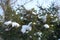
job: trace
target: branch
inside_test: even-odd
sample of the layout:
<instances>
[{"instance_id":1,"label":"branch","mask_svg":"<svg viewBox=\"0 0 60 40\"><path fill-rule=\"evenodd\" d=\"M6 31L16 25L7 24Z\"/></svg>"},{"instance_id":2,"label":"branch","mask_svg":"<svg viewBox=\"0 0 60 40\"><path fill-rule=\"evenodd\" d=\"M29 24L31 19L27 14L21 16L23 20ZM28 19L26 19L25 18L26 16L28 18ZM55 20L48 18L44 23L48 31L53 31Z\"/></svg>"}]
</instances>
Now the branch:
<instances>
[{"instance_id":1,"label":"branch","mask_svg":"<svg viewBox=\"0 0 60 40\"><path fill-rule=\"evenodd\" d=\"M23 5L26 5L28 3L32 1L32 0L29 1L24 3Z\"/></svg>"},{"instance_id":2,"label":"branch","mask_svg":"<svg viewBox=\"0 0 60 40\"><path fill-rule=\"evenodd\" d=\"M9 5L15 4L17 0L14 1L14 2Z\"/></svg>"}]
</instances>

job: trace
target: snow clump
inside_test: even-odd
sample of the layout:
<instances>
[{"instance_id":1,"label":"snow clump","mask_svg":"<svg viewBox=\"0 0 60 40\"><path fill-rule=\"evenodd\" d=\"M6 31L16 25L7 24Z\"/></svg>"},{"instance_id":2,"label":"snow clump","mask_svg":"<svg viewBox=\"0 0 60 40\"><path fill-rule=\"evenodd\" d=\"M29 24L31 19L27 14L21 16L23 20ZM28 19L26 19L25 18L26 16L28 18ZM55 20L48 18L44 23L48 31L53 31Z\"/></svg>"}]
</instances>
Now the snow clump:
<instances>
[{"instance_id":1,"label":"snow clump","mask_svg":"<svg viewBox=\"0 0 60 40\"><path fill-rule=\"evenodd\" d=\"M21 33L22 32L23 33L27 33L32 30L32 27L30 26L32 22L31 22L27 25L22 25Z\"/></svg>"},{"instance_id":2,"label":"snow clump","mask_svg":"<svg viewBox=\"0 0 60 40\"><path fill-rule=\"evenodd\" d=\"M3 23L7 26L11 24L13 28L14 27L19 27L20 26L17 22L7 21Z\"/></svg>"},{"instance_id":3,"label":"snow clump","mask_svg":"<svg viewBox=\"0 0 60 40\"><path fill-rule=\"evenodd\" d=\"M45 28L49 28L49 25L47 24L44 25Z\"/></svg>"}]
</instances>

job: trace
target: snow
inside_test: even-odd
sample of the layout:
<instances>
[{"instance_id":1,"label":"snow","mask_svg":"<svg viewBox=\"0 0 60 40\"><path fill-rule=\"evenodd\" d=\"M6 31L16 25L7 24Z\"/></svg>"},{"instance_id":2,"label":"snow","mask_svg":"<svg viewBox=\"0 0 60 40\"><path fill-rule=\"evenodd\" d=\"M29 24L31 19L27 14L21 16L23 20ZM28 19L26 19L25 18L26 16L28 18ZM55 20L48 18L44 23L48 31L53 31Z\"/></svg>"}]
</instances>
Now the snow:
<instances>
[{"instance_id":1,"label":"snow","mask_svg":"<svg viewBox=\"0 0 60 40\"><path fill-rule=\"evenodd\" d=\"M6 26L7 24L7 26L11 24L13 28L14 27L19 27L20 25L16 22L8 21L4 23Z\"/></svg>"},{"instance_id":2,"label":"snow","mask_svg":"<svg viewBox=\"0 0 60 40\"><path fill-rule=\"evenodd\" d=\"M57 22L58 20L58 18L56 18L56 19L51 22Z\"/></svg>"},{"instance_id":3,"label":"snow","mask_svg":"<svg viewBox=\"0 0 60 40\"><path fill-rule=\"evenodd\" d=\"M44 25L45 28L49 28L49 25L47 24Z\"/></svg>"},{"instance_id":4,"label":"snow","mask_svg":"<svg viewBox=\"0 0 60 40\"><path fill-rule=\"evenodd\" d=\"M44 23L45 21L46 23L46 16L43 16L42 18Z\"/></svg>"},{"instance_id":5,"label":"snow","mask_svg":"<svg viewBox=\"0 0 60 40\"><path fill-rule=\"evenodd\" d=\"M31 34L29 37L32 38Z\"/></svg>"},{"instance_id":6,"label":"snow","mask_svg":"<svg viewBox=\"0 0 60 40\"><path fill-rule=\"evenodd\" d=\"M41 40L42 34L42 32L38 32L34 33L35 36L38 35L38 40Z\"/></svg>"},{"instance_id":7,"label":"snow","mask_svg":"<svg viewBox=\"0 0 60 40\"><path fill-rule=\"evenodd\" d=\"M21 33L22 32L23 33L27 33L32 30L32 27L30 26L32 22L31 22L27 25L22 25Z\"/></svg>"},{"instance_id":8,"label":"snow","mask_svg":"<svg viewBox=\"0 0 60 40\"><path fill-rule=\"evenodd\" d=\"M9 31L8 27L6 30L5 28L5 31Z\"/></svg>"},{"instance_id":9,"label":"snow","mask_svg":"<svg viewBox=\"0 0 60 40\"><path fill-rule=\"evenodd\" d=\"M27 31L31 31L32 29L32 27L27 25L23 25L21 31L22 33L26 33Z\"/></svg>"},{"instance_id":10,"label":"snow","mask_svg":"<svg viewBox=\"0 0 60 40\"><path fill-rule=\"evenodd\" d=\"M35 35L39 35L37 36L42 37L42 32L37 32L35 33L33 34Z\"/></svg>"},{"instance_id":11,"label":"snow","mask_svg":"<svg viewBox=\"0 0 60 40\"><path fill-rule=\"evenodd\" d=\"M57 36L55 35L52 37L57 38Z\"/></svg>"},{"instance_id":12,"label":"snow","mask_svg":"<svg viewBox=\"0 0 60 40\"><path fill-rule=\"evenodd\" d=\"M22 19L23 19L23 17L19 18Z\"/></svg>"},{"instance_id":13,"label":"snow","mask_svg":"<svg viewBox=\"0 0 60 40\"><path fill-rule=\"evenodd\" d=\"M8 25L12 23L12 21L7 21L3 23L8 26Z\"/></svg>"},{"instance_id":14,"label":"snow","mask_svg":"<svg viewBox=\"0 0 60 40\"><path fill-rule=\"evenodd\" d=\"M17 23L16 22L12 22L12 27L18 27L21 26Z\"/></svg>"},{"instance_id":15,"label":"snow","mask_svg":"<svg viewBox=\"0 0 60 40\"><path fill-rule=\"evenodd\" d=\"M50 14L50 16L53 16L53 14Z\"/></svg>"},{"instance_id":16,"label":"snow","mask_svg":"<svg viewBox=\"0 0 60 40\"><path fill-rule=\"evenodd\" d=\"M38 18L43 20L43 22L46 22L46 18L47 14L43 16L38 15Z\"/></svg>"},{"instance_id":17,"label":"snow","mask_svg":"<svg viewBox=\"0 0 60 40\"><path fill-rule=\"evenodd\" d=\"M43 32L37 32L37 33L41 38L42 33Z\"/></svg>"},{"instance_id":18,"label":"snow","mask_svg":"<svg viewBox=\"0 0 60 40\"><path fill-rule=\"evenodd\" d=\"M38 36L38 40L41 40L40 36L39 38Z\"/></svg>"},{"instance_id":19,"label":"snow","mask_svg":"<svg viewBox=\"0 0 60 40\"><path fill-rule=\"evenodd\" d=\"M29 26L33 23L31 22L27 25Z\"/></svg>"},{"instance_id":20,"label":"snow","mask_svg":"<svg viewBox=\"0 0 60 40\"><path fill-rule=\"evenodd\" d=\"M33 12L32 13L32 14L37 15L37 13Z\"/></svg>"},{"instance_id":21,"label":"snow","mask_svg":"<svg viewBox=\"0 0 60 40\"><path fill-rule=\"evenodd\" d=\"M58 40L60 40L59 38Z\"/></svg>"},{"instance_id":22,"label":"snow","mask_svg":"<svg viewBox=\"0 0 60 40\"><path fill-rule=\"evenodd\" d=\"M38 40L41 40L42 34L42 32L37 32L38 36L39 34Z\"/></svg>"},{"instance_id":23,"label":"snow","mask_svg":"<svg viewBox=\"0 0 60 40\"><path fill-rule=\"evenodd\" d=\"M26 27L27 29L26 25L23 25L21 31L23 33L27 32L26 31Z\"/></svg>"}]
</instances>

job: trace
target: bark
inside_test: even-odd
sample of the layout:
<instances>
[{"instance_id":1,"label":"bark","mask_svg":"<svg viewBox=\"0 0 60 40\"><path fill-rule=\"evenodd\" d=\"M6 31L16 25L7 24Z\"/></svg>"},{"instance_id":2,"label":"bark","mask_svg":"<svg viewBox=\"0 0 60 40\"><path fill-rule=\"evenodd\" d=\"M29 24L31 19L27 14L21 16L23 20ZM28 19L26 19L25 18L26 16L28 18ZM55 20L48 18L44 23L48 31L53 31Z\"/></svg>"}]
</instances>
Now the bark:
<instances>
[{"instance_id":1,"label":"bark","mask_svg":"<svg viewBox=\"0 0 60 40\"><path fill-rule=\"evenodd\" d=\"M3 21L8 21L8 18L10 21L8 14L9 14L8 11L8 7L12 8L11 7L10 4L10 0L7 0L3 1L5 0L0 0L1 1L0 5L1 4L2 9L4 13L4 17L5 15L4 19L6 20ZM11 11L11 10L10 9L10 11Z\"/></svg>"}]
</instances>

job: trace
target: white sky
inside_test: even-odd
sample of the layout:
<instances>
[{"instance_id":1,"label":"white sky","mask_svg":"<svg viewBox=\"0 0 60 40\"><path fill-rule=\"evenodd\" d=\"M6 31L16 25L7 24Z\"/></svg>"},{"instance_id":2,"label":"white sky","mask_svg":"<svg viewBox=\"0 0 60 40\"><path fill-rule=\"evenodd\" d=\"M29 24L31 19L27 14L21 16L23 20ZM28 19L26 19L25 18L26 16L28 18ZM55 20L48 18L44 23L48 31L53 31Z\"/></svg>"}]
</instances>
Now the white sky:
<instances>
[{"instance_id":1,"label":"white sky","mask_svg":"<svg viewBox=\"0 0 60 40\"><path fill-rule=\"evenodd\" d=\"M49 0L34 0L30 2L25 5L25 8L29 10L29 9L33 8L37 9L37 8L36 4L37 6L39 2L40 6L41 5L46 8L48 6L50 6L53 1L54 0L51 0L47 1ZM24 0L19 0L16 2L16 6L17 4L21 5L25 3L23 2L27 2ZM38 3L36 2L38 1ZM27 1L28 1L29 0L27 0Z\"/></svg>"},{"instance_id":2,"label":"white sky","mask_svg":"<svg viewBox=\"0 0 60 40\"><path fill-rule=\"evenodd\" d=\"M29 10L29 9L34 8L37 10L38 10L37 6L35 6L39 4L38 3L44 7L42 8L46 8L50 7L51 3L54 2L55 2L55 4L60 6L60 0L34 0L30 2L25 5L25 8ZM24 2L30 1L28 0L19 0L13 5L15 9L16 6L17 8L17 4L21 5L25 3ZM0 9L0 13L1 15L3 11L1 10L3 9ZM38 1L38 2L37 3L37 1Z\"/></svg>"}]
</instances>

